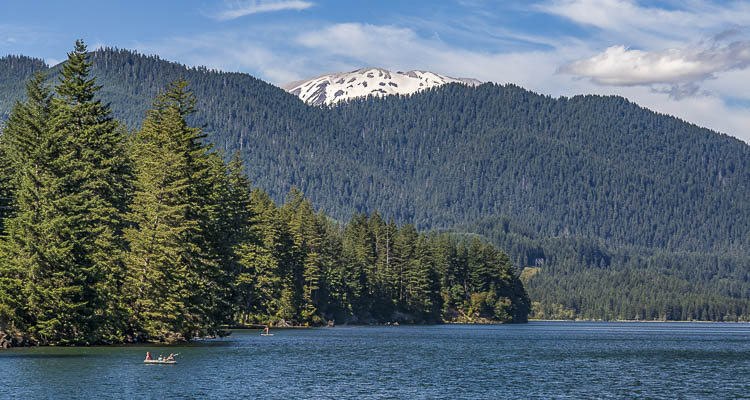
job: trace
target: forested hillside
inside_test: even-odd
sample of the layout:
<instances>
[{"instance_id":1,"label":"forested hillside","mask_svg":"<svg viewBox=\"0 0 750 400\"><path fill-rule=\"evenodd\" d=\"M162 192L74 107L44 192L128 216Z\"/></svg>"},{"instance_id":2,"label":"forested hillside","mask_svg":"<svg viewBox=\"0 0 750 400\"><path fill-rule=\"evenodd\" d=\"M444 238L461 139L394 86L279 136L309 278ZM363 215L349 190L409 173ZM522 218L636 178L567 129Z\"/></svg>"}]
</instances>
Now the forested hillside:
<instances>
[{"instance_id":1,"label":"forested hillside","mask_svg":"<svg viewBox=\"0 0 750 400\"><path fill-rule=\"evenodd\" d=\"M0 348L23 345L93 344L147 341L172 342L221 333L221 328L241 324L298 324L399 322L525 322L531 305L508 255L491 245L447 235L420 233L411 224L386 223L378 214L354 216L346 226L315 210L299 191L293 190L280 208L261 189L252 189L238 156L226 163L204 138L201 128L188 124L187 117L199 111L186 81L171 82L155 98L140 128L129 134L111 115L110 108L96 97L101 87L93 76L85 45L78 41L52 90L43 73L35 73L26 85L27 99L15 104L0 137L0 176L8 210L0 224Z\"/></svg>"},{"instance_id":2,"label":"forested hillside","mask_svg":"<svg viewBox=\"0 0 750 400\"><path fill-rule=\"evenodd\" d=\"M642 108L619 97L583 96L555 99L509 85L485 84L475 88L452 84L411 96L359 99L330 108L309 107L282 90L247 75L191 68L122 50L100 50L92 53L94 72L105 86L100 97L112 104L113 115L131 127L139 127L152 98L168 82L181 77L189 81L198 98L197 113L188 121L203 128L208 140L229 154L238 149L250 180L279 202L293 185L337 220L347 220L356 213L378 211L400 223L410 222L420 230L436 228L476 234L506 249L519 267L534 266L525 275L532 300L539 302L537 317L574 316L593 318L737 319L750 317L750 147L738 140Z\"/></svg>"},{"instance_id":3,"label":"forested hillside","mask_svg":"<svg viewBox=\"0 0 750 400\"><path fill-rule=\"evenodd\" d=\"M41 60L23 56L8 56L0 58L0 121L6 120L13 107L15 101L23 98L25 94L24 88L27 80L35 71L48 69L48 66Z\"/></svg>"}]
</instances>

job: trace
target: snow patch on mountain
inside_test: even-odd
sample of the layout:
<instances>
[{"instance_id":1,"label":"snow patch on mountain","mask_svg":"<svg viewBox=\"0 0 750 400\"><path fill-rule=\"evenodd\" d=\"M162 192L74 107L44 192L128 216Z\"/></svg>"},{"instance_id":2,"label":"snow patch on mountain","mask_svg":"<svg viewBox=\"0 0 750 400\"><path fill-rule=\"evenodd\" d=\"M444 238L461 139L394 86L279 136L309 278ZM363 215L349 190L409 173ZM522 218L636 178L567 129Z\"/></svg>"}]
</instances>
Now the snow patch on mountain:
<instances>
[{"instance_id":1,"label":"snow patch on mountain","mask_svg":"<svg viewBox=\"0 0 750 400\"><path fill-rule=\"evenodd\" d=\"M406 72L392 72L386 69L370 67L348 72L326 74L311 79L293 82L281 86L287 91L297 96L307 103L313 105L333 104L344 100L371 95L380 96L395 94L411 94L419 91L449 83L460 83L475 86L483 83L475 79L465 78L455 78L427 71L413 70Z\"/></svg>"}]
</instances>

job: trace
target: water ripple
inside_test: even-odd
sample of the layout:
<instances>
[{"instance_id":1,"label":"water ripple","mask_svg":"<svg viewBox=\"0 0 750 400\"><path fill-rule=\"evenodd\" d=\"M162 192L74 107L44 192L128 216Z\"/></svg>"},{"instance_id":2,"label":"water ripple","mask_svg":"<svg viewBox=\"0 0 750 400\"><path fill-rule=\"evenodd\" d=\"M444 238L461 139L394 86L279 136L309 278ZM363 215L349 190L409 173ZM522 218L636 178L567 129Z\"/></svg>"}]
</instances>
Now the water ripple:
<instances>
[{"instance_id":1,"label":"water ripple","mask_svg":"<svg viewBox=\"0 0 750 400\"><path fill-rule=\"evenodd\" d=\"M583 323L537 322L524 325L467 326L463 325L378 327L344 327L298 330L277 330L274 337L261 337L258 331L237 331L228 338L176 346L130 346L14 349L0 352L0 398L69 398L92 399L139 398L293 398L429 399L482 398L658 398L740 398L746 396L750 387L745 379L750 373L750 324L633 323ZM154 354L181 353L178 365L144 365L140 361L147 350Z\"/></svg>"}]
</instances>

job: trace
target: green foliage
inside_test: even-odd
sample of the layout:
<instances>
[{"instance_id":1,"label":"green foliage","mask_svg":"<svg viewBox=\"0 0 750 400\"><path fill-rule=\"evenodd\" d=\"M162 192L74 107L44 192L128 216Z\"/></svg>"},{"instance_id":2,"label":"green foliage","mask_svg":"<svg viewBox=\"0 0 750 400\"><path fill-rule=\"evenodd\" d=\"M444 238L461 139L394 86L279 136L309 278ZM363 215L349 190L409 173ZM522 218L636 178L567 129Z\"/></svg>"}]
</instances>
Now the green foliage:
<instances>
[{"instance_id":1,"label":"green foliage","mask_svg":"<svg viewBox=\"0 0 750 400\"><path fill-rule=\"evenodd\" d=\"M250 195L250 200L248 218L249 233L248 238L239 245L237 252L241 268L235 284L238 297L236 301L239 310L238 323L267 323L271 318L271 313L281 309L282 295L282 273L281 264L290 246L290 239L276 206L266 193L255 188ZM285 317L293 316L293 312ZM290 292L286 291L287 298Z\"/></svg>"},{"instance_id":2,"label":"green foliage","mask_svg":"<svg viewBox=\"0 0 750 400\"><path fill-rule=\"evenodd\" d=\"M184 118L194 111L195 100L185 81L177 81L157 98L141 130L136 132L133 155L136 167L133 203L128 219L131 225L124 234L130 244L127 281L125 291L135 324L143 337L150 340L190 339L197 330L210 334L231 315L232 285L236 271L233 252L234 234L243 228L237 225L235 212L245 212L235 204L238 194L232 193L226 166L200 142L201 130L188 126ZM241 178L231 175L237 185ZM230 240L221 236L226 232Z\"/></svg>"},{"instance_id":3,"label":"green foliage","mask_svg":"<svg viewBox=\"0 0 750 400\"><path fill-rule=\"evenodd\" d=\"M740 141L642 108L620 97L584 96L553 99L510 85L486 84L475 88L450 84L415 95L356 100L330 108L308 107L293 96L248 75L192 68L123 50L103 49L91 53L92 71L103 86L97 96L111 104L113 115L128 126L139 127L151 99L170 81L188 79L197 96L196 112L185 117L190 126L202 126L206 141L228 154L238 153L249 179L278 204L294 185L339 222L379 209L399 224L410 222L417 230L442 229L461 235L477 234L506 251L514 264L541 268L539 274L529 280L529 294L546 307L562 305L577 317L612 319L658 314L635 311L642 302L654 297L653 307L691 308L682 298L683 282L690 282L690 296L700 299L703 318L722 319L747 315L750 281L747 277L750 242L750 148ZM419 275L403 276L395 247L396 229L388 225L386 253L374 252L363 237L356 243L311 240L310 245L332 253L338 245L352 263L349 271L330 269L331 257L316 251L305 262L298 250L309 245L286 231L275 246L290 246L295 251L259 250L262 237L243 244L244 253L233 258L226 248L220 251L221 263L230 262L240 271L272 271L277 280L241 283L255 289L242 300L251 309L285 298L287 317L314 306L330 296L347 296L346 308L369 311L371 299L384 293L401 301L423 290ZM484 257L468 246L442 255L432 269L451 272L438 277L468 282L466 287L441 280L438 298L445 312L455 312L469 285L486 275ZM8 57L0 59L0 76L14 77L13 89L3 90L3 105L23 97L20 81L45 65L37 60ZM645 281L629 279L616 290L600 290L596 285L617 280L620 275L636 276L645 274L664 284L658 292ZM292 215L276 209L277 227L291 221ZM412 286L382 285L377 273ZM590 301L576 302L577 292L591 292ZM397 308L390 305L377 312L385 316ZM480 267L470 275L465 263ZM308 220L298 233L314 228ZM433 300L413 307L435 307ZM321 222L315 229L335 230ZM406 255L416 250L399 245ZM256 256L265 261L248 266ZM62 66L50 70L52 79ZM643 297L627 296L631 292L643 293ZM251 227L249 236L262 229ZM293 276L304 283L290 283Z\"/></svg>"},{"instance_id":4,"label":"green foliage","mask_svg":"<svg viewBox=\"0 0 750 400\"><path fill-rule=\"evenodd\" d=\"M25 326L32 343L90 343L121 339L121 327L111 323L115 315L121 315L120 300L111 286L120 283L122 271L119 257L124 246L120 233L125 201L126 163L121 133L109 116L109 110L94 99L97 88L89 74L90 63L86 60L85 46L77 41L75 50L71 53L56 89L59 96L52 98L40 75L36 75L27 86L27 102L17 104L3 133L3 145L15 174L12 179L15 214L8 223L8 235L3 242L4 266L2 273L5 282L20 281L21 285L9 285L16 294L18 289L27 302L22 312L16 312L18 325Z\"/></svg>"},{"instance_id":5,"label":"green foliage","mask_svg":"<svg viewBox=\"0 0 750 400\"><path fill-rule=\"evenodd\" d=\"M486 239L507 249L516 265L525 265L520 277L530 296L537 305L532 313L532 318L553 319L572 319L576 318L606 320L668 319L673 320L746 320L750 314L750 287L747 274L750 267L747 256L740 251L704 252L667 251L625 246L608 246L599 240L565 237L537 237L506 223L482 223L477 230L486 232Z\"/></svg>"},{"instance_id":6,"label":"green foliage","mask_svg":"<svg viewBox=\"0 0 750 400\"><path fill-rule=\"evenodd\" d=\"M123 283L123 254L126 244L121 233L125 225L124 217L129 200L130 165L126 152L124 130L112 119L110 109L97 98L100 89L91 73L92 64L83 41L77 41L74 50L68 54L68 61L63 65L55 91L57 95L53 100L53 113L51 117L51 129L64 139L66 153L55 161L64 175L65 192L57 205L63 209L63 217L67 219L65 226L70 232L74 267L84 272L86 276L83 288L93 341L104 340L122 341L124 326L116 326L112 321L122 320L125 314L118 289Z\"/></svg>"},{"instance_id":7,"label":"green foliage","mask_svg":"<svg viewBox=\"0 0 750 400\"><path fill-rule=\"evenodd\" d=\"M42 217L45 209L51 208L55 198L53 189L60 183L50 162L59 152L59 138L48 128L51 110L50 89L44 86L42 74L38 74L27 83L27 95L29 99L26 103L17 103L2 134L2 149L6 156L7 180L11 184L6 192L16 210L10 219L5 220L7 233L2 243L2 268L0 272L0 320L9 321L17 328L29 332L41 340L54 332L44 332L43 323L54 318L54 313L61 311L60 301L66 289L63 285L70 282L70 278L52 264L57 261L56 254L59 249L56 242L47 247L39 244L52 242L59 231L55 220ZM61 280L51 280L55 274Z\"/></svg>"},{"instance_id":8,"label":"green foliage","mask_svg":"<svg viewBox=\"0 0 750 400\"><path fill-rule=\"evenodd\" d=\"M419 234L413 226L408 224L398 227L391 223L385 223L377 213L370 217L360 214L353 217L341 234L342 258L337 263L334 257L332 268L325 276L342 277L343 287L327 282L321 286L328 288L328 302L323 311L324 316L342 320L370 321L431 322L446 320L461 320L456 316L462 313L472 313L470 299L479 294L484 287L492 287L493 295L501 293L513 302L513 306L503 320L498 320L493 312L483 316L487 321L524 322L529 310L529 301L514 269L502 252L489 245L477 243L476 247L493 255L492 259L486 261L494 267L486 277L489 282L479 281L470 284L464 277L470 274L479 275L475 265L469 265L468 259L454 260L451 267L444 267L446 253L456 253L468 245L449 235ZM455 297L443 298L440 293L456 293Z\"/></svg>"},{"instance_id":9,"label":"green foliage","mask_svg":"<svg viewBox=\"0 0 750 400\"><path fill-rule=\"evenodd\" d=\"M42 74L35 74L27 85L26 102L17 102L0 137L0 150L4 156L0 171L0 186L6 195L5 235L0 242L0 328L28 344L84 344L147 341L167 342L188 340L196 335L216 335L225 324L266 323L282 320L298 324L321 324L333 318L341 322L380 322L387 321L432 322L443 320L442 283L459 281L436 267L441 252L461 246L454 238L420 233L411 225L386 224L378 215L358 215L348 228L341 226L322 212L316 212L300 190L292 189L285 204L278 208L267 193L251 187L238 154L228 163L204 141L205 135L190 122L198 104L186 81L174 81L156 98L141 127L129 137L102 102L85 45L79 40L59 73L54 95ZM507 256L486 244L471 243L483 260L459 265L473 281L463 290L466 297L485 288L504 293L511 303L500 317L504 323L526 321L529 301Z\"/></svg>"}]
</instances>

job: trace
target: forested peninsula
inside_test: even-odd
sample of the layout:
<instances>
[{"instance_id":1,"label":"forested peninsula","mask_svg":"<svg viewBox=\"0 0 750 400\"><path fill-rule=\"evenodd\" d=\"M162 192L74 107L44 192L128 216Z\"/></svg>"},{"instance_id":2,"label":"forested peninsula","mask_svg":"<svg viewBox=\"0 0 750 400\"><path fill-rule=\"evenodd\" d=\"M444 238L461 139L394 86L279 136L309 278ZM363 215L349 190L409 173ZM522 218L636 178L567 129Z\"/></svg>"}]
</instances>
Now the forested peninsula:
<instances>
[{"instance_id":1,"label":"forested peninsula","mask_svg":"<svg viewBox=\"0 0 750 400\"><path fill-rule=\"evenodd\" d=\"M26 85L27 99L15 105L0 135L0 184L2 192L2 237L0 241L0 336L3 346L185 341L197 336L214 335L224 326L286 322L296 324L407 322L411 323L464 322L526 322L531 305L512 262L504 252L477 239L437 233L420 233L409 223L399 225L376 214L357 214L345 225L318 211L294 188L280 206L248 180L239 157L225 158L204 141L206 135L186 121L196 110L196 100L186 81L173 82L153 100L153 104L139 128L132 131L112 118L108 104L102 104L85 45L79 40L65 63L54 89L47 85L44 74L38 71Z\"/></svg>"}]
</instances>

